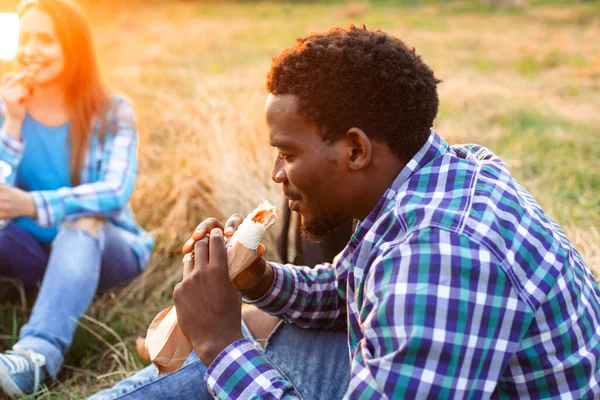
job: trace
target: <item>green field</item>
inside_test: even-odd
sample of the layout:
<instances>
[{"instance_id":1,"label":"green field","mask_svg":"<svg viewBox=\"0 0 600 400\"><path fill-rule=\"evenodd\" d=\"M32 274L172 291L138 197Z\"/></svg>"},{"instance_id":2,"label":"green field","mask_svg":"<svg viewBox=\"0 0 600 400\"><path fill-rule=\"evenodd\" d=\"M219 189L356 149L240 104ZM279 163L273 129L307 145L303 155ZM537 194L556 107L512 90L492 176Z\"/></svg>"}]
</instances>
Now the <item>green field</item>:
<instances>
[{"instance_id":1,"label":"green field","mask_svg":"<svg viewBox=\"0 0 600 400\"><path fill-rule=\"evenodd\" d=\"M80 399L125 377L142 365L135 351L134 338L142 335L155 314L171 302L172 287L180 280L180 248L197 223L206 217L248 212L263 198L280 204L280 188L270 180L270 169L274 153L267 143L267 132L263 121L264 85L270 59L300 35L353 23L386 30L412 45L443 81L440 89L441 107L434 128L451 143L476 142L490 147L506 161L516 178L536 197L548 214L562 225L594 272L600 279L600 39L600 2L529 2L530 6L519 9L494 8L479 1L407 1L334 3L330 4L283 2L259 3L249 2L220 4L191 1L87 1L86 10L91 19L103 70L113 86L133 99L143 133L140 151L141 167L132 203L140 222L157 237L157 248L148 270L127 288L99 297L82 323L59 380L41 396ZM0 304L0 331L5 349L11 346L33 303L15 294ZM5 9L15 2L0 0ZM266 246L275 249L271 237Z\"/></svg>"}]
</instances>

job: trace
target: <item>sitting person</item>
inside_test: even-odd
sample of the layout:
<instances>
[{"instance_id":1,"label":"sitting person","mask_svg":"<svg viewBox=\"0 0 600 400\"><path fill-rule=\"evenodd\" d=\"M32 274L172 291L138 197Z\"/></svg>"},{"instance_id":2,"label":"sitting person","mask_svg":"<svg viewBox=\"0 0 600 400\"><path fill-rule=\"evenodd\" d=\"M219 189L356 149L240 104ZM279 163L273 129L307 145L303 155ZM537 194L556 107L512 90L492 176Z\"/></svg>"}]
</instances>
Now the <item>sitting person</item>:
<instances>
[{"instance_id":1,"label":"sitting person","mask_svg":"<svg viewBox=\"0 0 600 400\"><path fill-rule=\"evenodd\" d=\"M20 37L17 56L19 72L5 74L0 85L0 160L13 167L7 183L0 185L0 220L11 220L0 232L0 276L21 280L27 290L33 290L41 279L41 286L31 314L12 350L0 355L0 387L9 398L18 398L32 394L39 388L44 376L55 379L77 328L77 322L89 307L97 290L109 288L132 280L145 268L153 245L153 239L137 225L128 203L133 190L137 171L136 153L138 140L133 111L124 99L110 92L100 78L88 26L79 8L68 0L26 0L20 6Z\"/></svg>"},{"instance_id":2,"label":"sitting person","mask_svg":"<svg viewBox=\"0 0 600 400\"><path fill-rule=\"evenodd\" d=\"M200 224L193 249L196 258L173 293L179 325L195 350L182 369L169 375L150 378L143 371L92 398L99 399L184 399L365 398L598 398L600 394L600 289L581 257L560 228L513 178L499 156L479 145L451 146L431 128L438 109L437 80L429 67L403 42L383 32L352 27L306 36L273 60L267 83L266 119L272 144L279 151L272 170L273 181L280 183L292 209L302 215L303 233L317 239L354 218L361 221L343 252L335 261L310 268L257 260L252 267L261 277L257 284L242 292L245 301L288 322L272 335L266 350L256 345L240 320L240 293L231 287L227 267L222 225L212 218ZM224 226L229 235L242 220L235 215ZM342 324L347 325L348 335L326 329Z\"/></svg>"}]
</instances>

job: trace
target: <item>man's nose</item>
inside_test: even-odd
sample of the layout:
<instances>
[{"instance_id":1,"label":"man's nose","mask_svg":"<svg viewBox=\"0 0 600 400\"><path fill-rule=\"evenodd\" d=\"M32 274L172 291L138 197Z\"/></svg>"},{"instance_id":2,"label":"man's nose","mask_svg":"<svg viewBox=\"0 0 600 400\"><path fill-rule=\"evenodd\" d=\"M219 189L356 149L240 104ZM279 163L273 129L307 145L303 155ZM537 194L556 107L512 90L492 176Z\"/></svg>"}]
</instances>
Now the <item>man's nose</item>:
<instances>
[{"instance_id":1,"label":"man's nose","mask_svg":"<svg viewBox=\"0 0 600 400\"><path fill-rule=\"evenodd\" d=\"M272 180L277 183L283 183L287 181L287 177L283 168L279 167L278 162L276 161L273 168L272 173Z\"/></svg>"}]
</instances>

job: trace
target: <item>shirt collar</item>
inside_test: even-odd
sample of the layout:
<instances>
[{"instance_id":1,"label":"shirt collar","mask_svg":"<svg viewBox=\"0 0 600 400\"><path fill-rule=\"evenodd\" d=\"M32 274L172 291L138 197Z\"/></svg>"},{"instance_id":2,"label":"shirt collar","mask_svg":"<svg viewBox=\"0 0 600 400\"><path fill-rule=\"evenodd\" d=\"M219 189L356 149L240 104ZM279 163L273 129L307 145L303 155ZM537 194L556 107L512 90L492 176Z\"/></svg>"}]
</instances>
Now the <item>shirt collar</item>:
<instances>
[{"instance_id":1,"label":"shirt collar","mask_svg":"<svg viewBox=\"0 0 600 400\"><path fill-rule=\"evenodd\" d=\"M403 168L393 181L390 184L378 202L365 219L359 223L349 243L349 249L354 250L379 217L382 211L387 209L390 202L394 201L402 185L414 174L434 159L447 152L449 146L447 142L432 129L426 142L413 157Z\"/></svg>"}]
</instances>

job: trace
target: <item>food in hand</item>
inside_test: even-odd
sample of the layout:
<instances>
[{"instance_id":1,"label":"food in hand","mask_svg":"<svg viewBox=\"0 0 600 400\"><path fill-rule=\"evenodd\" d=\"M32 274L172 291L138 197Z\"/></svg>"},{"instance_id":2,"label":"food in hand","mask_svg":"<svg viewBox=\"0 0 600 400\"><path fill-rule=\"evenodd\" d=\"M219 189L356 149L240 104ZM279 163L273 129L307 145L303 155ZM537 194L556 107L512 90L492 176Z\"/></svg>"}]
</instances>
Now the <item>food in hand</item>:
<instances>
[{"instance_id":1,"label":"food in hand","mask_svg":"<svg viewBox=\"0 0 600 400\"><path fill-rule=\"evenodd\" d=\"M244 219L226 245L228 253L228 265L230 278L236 289L240 288L239 282L236 283L236 278L241 274L252 265L256 258L264 253L264 247L260 244L268 228L274 224L277 218L276 207L267 201L264 201L252 212ZM252 279L252 275L244 274L244 278ZM246 282L243 286L247 286Z\"/></svg>"},{"instance_id":2,"label":"food in hand","mask_svg":"<svg viewBox=\"0 0 600 400\"><path fill-rule=\"evenodd\" d=\"M238 242L253 251L257 250L259 245L265 234L267 229L275 223L277 218L276 211L276 207L272 205L269 201L265 200L252 212L244 219L227 243L227 250L231 248Z\"/></svg>"},{"instance_id":3,"label":"food in hand","mask_svg":"<svg viewBox=\"0 0 600 400\"><path fill-rule=\"evenodd\" d=\"M265 201L246 217L234 234L226 243L227 253L227 266L232 284L236 289L243 289L254 284L261 277L255 275L251 267L260 256L264 253L265 249L261 242L267 229L276 222L276 207ZM192 351L192 346L182 333L178 323L175 308L171 306L158 314L152 322L148 330L146 339L144 343L151 360L159 374L170 373L178 370ZM194 259L194 251L183 256L184 263ZM137 349L141 356L143 350ZM139 345L143 345L140 340Z\"/></svg>"},{"instance_id":4,"label":"food in hand","mask_svg":"<svg viewBox=\"0 0 600 400\"><path fill-rule=\"evenodd\" d=\"M39 64L30 64L23 70L23 75L17 83L21 85L27 89L28 96L29 98L33 94L34 86L35 79L38 73L42 66ZM19 99L19 104L24 104L27 98L23 98Z\"/></svg>"}]
</instances>

